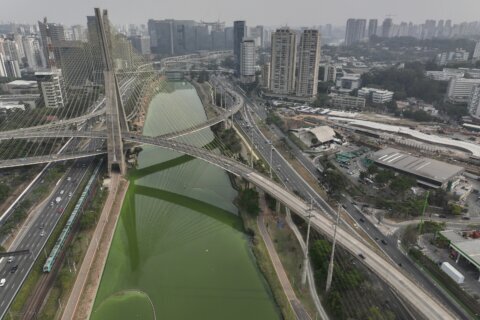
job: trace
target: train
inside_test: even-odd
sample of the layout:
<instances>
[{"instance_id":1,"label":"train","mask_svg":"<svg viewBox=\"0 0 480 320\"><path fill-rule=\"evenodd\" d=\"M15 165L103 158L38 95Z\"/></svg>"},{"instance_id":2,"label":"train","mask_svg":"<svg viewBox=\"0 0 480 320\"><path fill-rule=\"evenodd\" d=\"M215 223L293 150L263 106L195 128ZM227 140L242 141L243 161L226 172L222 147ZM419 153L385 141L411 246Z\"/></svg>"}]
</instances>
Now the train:
<instances>
[{"instance_id":1,"label":"train","mask_svg":"<svg viewBox=\"0 0 480 320\"><path fill-rule=\"evenodd\" d=\"M43 272L48 273L50 272L64 245L69 236L71 231L74 224L81 212L81 210L87 199L97 176L101 168L103 162L102 158L97 165L94 171L82 193L73 210L68 220L49 255L43 267Z\"/></svg>"}]
</instances>

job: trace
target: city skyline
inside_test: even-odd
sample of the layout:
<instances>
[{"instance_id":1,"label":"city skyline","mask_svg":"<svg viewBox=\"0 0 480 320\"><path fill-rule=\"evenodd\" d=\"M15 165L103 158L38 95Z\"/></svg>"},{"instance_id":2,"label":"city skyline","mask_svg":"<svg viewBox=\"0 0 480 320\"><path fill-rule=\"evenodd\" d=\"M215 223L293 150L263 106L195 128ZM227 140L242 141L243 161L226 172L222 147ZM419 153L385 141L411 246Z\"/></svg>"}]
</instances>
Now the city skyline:
<instances>
[{"instance_id":1,"label":"city skyline","mask_svg":"<svg viewBox=\"0 0 480 320\"><path fill-rule=\"evenodd\" d=\"M235 20L246 20L249 25L263 24L274 27L287 25L292 27L301 26L313 26L325 24L343 25L348 18L352 18L351 12L355 12L354 18L375 18L381 20L390 15L394 21L411 21L415 23L422 23L429 19L450 19L457 23L479 20L476 13L480 8L480 3L469 0L461 0L454 2L443 0L436 1L430 0L421 2L410 0L398 2L375 0L366 0L361 2L350 0L342 0L326 4L309 0L304 0L297 2L295 7L291 6L276 7L275 14L267 14L275 3L271 0L264 1L260 3L251 0L247 0L239 7L232 10L231 3L214 0L203 2L180 3L170 0L160 3L153 3L142 0L136 1L134 6L126 1L101 0L97 1L90 0L79 2L68 2L57 0L47 0L37 4L24 0L4 3L0 16L0 22L33 23L47 15L49 20L68 25L85 24L83 17L89 14L92 7L99 6L106 8L115 16L114 24L145 24L149 18L159 19L168 18L212 21L221 20L231 24ZM292 15L292 9L296 9L303 14L297 15Z\"/></svg>"}]
</instances>

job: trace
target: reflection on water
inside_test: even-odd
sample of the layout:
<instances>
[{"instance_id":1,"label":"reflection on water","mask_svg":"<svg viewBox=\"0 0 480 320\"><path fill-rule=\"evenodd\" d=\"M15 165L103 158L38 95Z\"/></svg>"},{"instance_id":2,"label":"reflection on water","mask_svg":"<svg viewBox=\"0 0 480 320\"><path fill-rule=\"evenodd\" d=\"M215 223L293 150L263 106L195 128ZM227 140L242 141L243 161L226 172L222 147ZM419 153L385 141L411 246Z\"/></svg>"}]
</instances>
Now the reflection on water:
<instances>
[{"instance_id":1,"label":"reflection on water","mask_svg":"<svg viewBox=\"0 0 480 320\"><path fill-rule=\"evenodd\" d=\"M119 299L119 293L134 289L145 293L153 304L158 319L279 319L279 313L264 281L256 266L249 248L247 239L241 228L241 221L236 215L236 209L232 202L236 195L225 172L213 166L187 156L153 147L145 146L139 157L139 167L130 174L130 187L126 196L92 314L92 319L131 319L131 313L118 313L128 305L135 310L135 319L150 319L152 310L144 306L146 302L138 297ZM160 93L152 100L144 130L144 134L157 135L188 127L205 120L205 114L195 90L187 83L169 83L164 92ZM214 140L209 128L198 134L182 137L182 141L205 147Z\"/></svg>"}]
</instances>

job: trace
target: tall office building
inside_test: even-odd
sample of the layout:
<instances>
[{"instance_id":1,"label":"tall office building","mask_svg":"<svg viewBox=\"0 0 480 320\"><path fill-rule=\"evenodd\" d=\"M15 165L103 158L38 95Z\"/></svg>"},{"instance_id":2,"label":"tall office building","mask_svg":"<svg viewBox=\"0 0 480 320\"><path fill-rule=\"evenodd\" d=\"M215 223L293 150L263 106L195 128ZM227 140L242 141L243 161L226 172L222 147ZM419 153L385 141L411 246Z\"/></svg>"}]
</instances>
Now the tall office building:
<instances>
[{"instance_id":1,"label":"tall office building","mask_svg":"<svg viewBox=\"0 0 480 320\"><path fill-rule=\"evenodd\" d=\"M480 85L479 87L478 85L473 87L471 93L468 105L469 112L471 116L480 119Z\"/></svg>"},{"instance_id":2,"label":"tall office building","mask_svg":"<svg viewBox=\"0 0 480 320\"><path fill-rule=\"evenodd\" d=\"M479 60L480 58L480 41L477 40L476 43L472 57L473 60Z\"/></svg>"},{"instance_id":3,"label":"tall office building","mask_svg":"<svg viewBox=\"0 0 480 320\"><path fill-rule=\"evenodd\" d=\"M150 39L150 44L152 52L158 54L163 54L174 55L174 48L173 44L174 40L173 33L174 26L173 25L173 20L157 20L149 19L148 22L148 28Z\"/></svg>"},{"instance_id":4,"label":"tall office building","mask_svg":"<svg viewBox=\"0 0 480 320\"><path fill-rule=\"evenodd\" d=\"M264 48L265 44L265 37L264 39L265 34L264 27L260 25L250 28L248 37L254 39L257 47Z\"/></svg>"},{"instance_id":5,"label":"tall office building","mask_svg":"<svg viewBox=\"0 0 480 320\"><path fill-rule=\"evenodd\" d=\"M136 35L129 37L129 41L130 40L132 45L137 51L139 53L143 55L147 55L151 53L150 42L150 38L149 36Z\"/></svg>"},{"instance_id":6,"label":"tall office building","mask_svg":"<svg viewBox=\"0 0 480 320\"><path fill-rule=\"evenodd\" d=\"M270 63L268 62L263 65L262 66L261 74L262 80L262 82L261 83L263 88L270 89L270 74L271 72Z\"/></svg>"},{"instance_id":7,"label":"tall office building","mask_svg":"<svg viewBox=\"0 0 480 320\"><path fill-rule=\"evenodd\" d=\"M243 83L251 83L255 81L255 65L256 61L255 52L255 40L248 38L244 38L241 43L240 52L240 78Z\"/></svg>"},{"instance_id":8,"label":"tall office building","mask_svg":"<svg viewBox=\"0 0 480 320\"><path fill-rule=\"evenodd\" d=\"M87 41L86 32L84 26L80 25L74 25L76 26L72 26L72 40L81 41Z\"/></svg>"},{"instance_id":9,"label":"tall office building","mask_svg":"<svg viewBox=\"0 0 480 320\"><path fill-rule=\"evenodd\" d=\"M21 78L21 74L19 64L17 60L6 60L4 63L5 70L6 72L6 76L12 78Z\"/></svg>"},{"instance_id":10,"label":"tall office building","mask_svg":"<svg viewBox=\"0 0 480 320\"><path fill-rule=\"evenodd\" d=\"M237 76L240 72L240 57L241 43L243 39L243 38L247 36L247 32L246 23L245 21L234 21L233 34L233 50L235 65L235 69Z\"/></svg>"},{"instance_id":11,"label":"tall office building","mask_svg":"<svg viewBox=\"0 0 480 320\"><path fill-rule=\"evenodd\" d=\"M381 35L383 38L387 38L391 36L392 29L393 25L393 22L391 18L385 18L382 25L382 30Z\"/></svg>"},{"instance_id":12,"label":"tall office building","mask_svg":"<svg viewBox=\"0 0 480 320\"><path fill-rule=\"evenodd\" d=\"M212 36L209 32L209 26L213 23L201 23L191 20L175 20L171 19L163 20L158 20L150 19L148 22L148 31L150 38L151 53L162 55L177 55L191 53L200 50L209 50L213 47ZM218 39L218 34L219 31L217 27L215 40L217 44L225 42Z\"/></svg>"},{"instance_id":13,"label":"tall office building","mask_svg":"<svg viewBox=\"0 0 480 320\"><path fill-rule=\"evenodd\" d=\"M348 19L347 21L345 39L345 45L348 46L357 43L361 41L365 38L366 23L366 19Z\"/></svg>"},{"instance_id":14,"label":"tall office building","mask_svg":"<svg viewBox=\"0 0 480 320\"><path fill-rule=\"evenodd\" d=\"M48 23L46 17L43 22L38 21L38 23L41 39L44 55L47 61L47 67L51 67L54 62L53 60L59 58L58 54L56 54L53 48L61 41L65 41L65 34L63 26L55 23ZM53 58L50 54L50 52L53 52L55 56ZM49 45L53 46L52 50L49 50Z\"/></svg>"},{"instance_id":15,"label":"tall office building","mask_svg":"<svg viewBox=\"0 0 480 320\"><path fill-rule=\"evenodd\" d=\"M368 25L368 32L367 34L368 38L377 34L378 22L378 20L376 19L370 19Z\"/></svg>"},{"instance_id":16,"label":"tall office building","mask_svg":"<svg viewBox=\"0 0 480 320\"><path fill-rule=\"evenodd\" d=\"M425 24L423 26L422 39L431 39L435 36L436 32L436 21L434 20L426 20Z\"/></svg>"},{"instance_id":17,"label":"tall office building","mask_svg":"<svg viewBox=\"0 0 480 320\"><path fill-rule=\"evenodd\" d=\"M300 40L298 60L299 60L298 68L298 74L296 92L296 96L309 97L317 96L318 76L320 57L320 34L318 30L311 29L309 30L304 30L301 36Z\"/></svg>"},{"instance_id":18,"label":"tall office building","mask_svg":"<svg viewBox=\"0 0 480 320\"><path fill-rule=\"evenodd\" d=\"M272 33L271 39L271 63L270 88L274 94L284 94L286 95L294 93L295 87L296 48L296 33L288 28L281 28Z\"/></svg>"},{"instance_id":19,"label":"tall office building","mask_svg":"<svg viewBox=\"0 0 480 320\"><path fill-rule=\"evenodd\" d=\"M2 52L0 52L0 77L7 77L7 72L5 66L5 58Z\"/></svg>"},{"instance_id":20,"label":"tall office building","mask_svg":"<svg viewBox=\"0 0 480 320\"><path fill-rule=\"evenodd\" d=\"M46 108L59 108L64 107L67 100L65 89L65 84L63 78L62 73L60 69L56 69L55 71L43 72L36 72L35 74L38 84L41 96L44 102Z\"/></svg>"},{"instance_id":21,"label":"tall office building","mask_svg":"<svg viewBox=\"0 0 480 320\"><path fill-rule=\"evenodd\" d=\"M35 70L36 69L43 67L42 62L45 60L40 56L43 55L43 51L37 38L33 36L25 36L22 41L25 54L28 66L30 68Z\"/></svg>"}]
</instances>

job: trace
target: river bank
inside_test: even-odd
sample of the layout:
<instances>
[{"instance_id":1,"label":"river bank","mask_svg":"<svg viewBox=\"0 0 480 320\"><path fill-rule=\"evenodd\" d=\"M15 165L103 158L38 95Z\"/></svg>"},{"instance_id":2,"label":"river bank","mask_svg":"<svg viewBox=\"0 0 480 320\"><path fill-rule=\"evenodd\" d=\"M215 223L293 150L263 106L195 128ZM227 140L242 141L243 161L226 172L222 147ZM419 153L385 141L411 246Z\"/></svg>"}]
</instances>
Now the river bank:
<instances>
[{"instance_id":1,"label":"river bank","mask_svg":"<svg viewBox=\"0 0 480 320\"><path fill-rule=\"evenodd\" d=\"M128 311L135 310L137 318L152 319L154 310L158 317L173 319L279 319L280 315L267 284L257 267L240 219L233 204L236 194L225 171L199 160L173 152L145 146L139 155L137 169L129 173L130 185L112 243L93 308L92 319L128 319ZM189 83L168 83L166 90L152 99L144 128L144 135L158 135L181 129L206 120L205 111L195 90ZM181 141L201 146L211 142L215 138L209 128L195 135L182 137Z\"/></svg>"}]
</instances>

